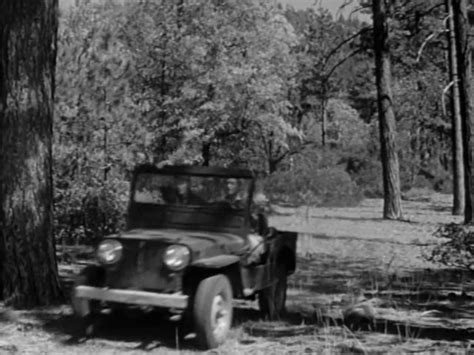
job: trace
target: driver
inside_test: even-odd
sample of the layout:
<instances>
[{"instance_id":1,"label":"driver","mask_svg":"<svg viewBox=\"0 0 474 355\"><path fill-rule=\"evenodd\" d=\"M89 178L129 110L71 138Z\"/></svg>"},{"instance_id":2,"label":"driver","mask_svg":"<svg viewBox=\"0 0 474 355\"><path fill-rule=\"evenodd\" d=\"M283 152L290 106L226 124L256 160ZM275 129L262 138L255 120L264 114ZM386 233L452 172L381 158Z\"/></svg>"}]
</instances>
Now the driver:
<instances>
[{"instance_id":1,"label":"driver","mask_svg":"<svg viewBox=\"0 0 474 355\"><path fill-rule=\"evenodd\" d=\"M232 207L237 208L243 208L244 203L244 199L243 195L240 191L239 181L235 178L229 178L226 182L226 190L224 198L225 201L231 204Z\"/></svg>"}]
</instances>

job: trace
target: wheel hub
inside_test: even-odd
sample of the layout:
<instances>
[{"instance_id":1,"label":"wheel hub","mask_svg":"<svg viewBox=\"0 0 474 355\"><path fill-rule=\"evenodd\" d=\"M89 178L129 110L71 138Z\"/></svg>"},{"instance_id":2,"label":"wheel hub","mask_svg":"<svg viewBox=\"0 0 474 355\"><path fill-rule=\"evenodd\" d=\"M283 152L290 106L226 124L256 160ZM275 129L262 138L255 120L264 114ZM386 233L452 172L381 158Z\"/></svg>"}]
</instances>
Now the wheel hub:
<instances>
[{"instance_id":1,"label":"wheel hub","mask_svg":"<svg viewBox=\"0 0 474 355\"><path fill-rule=\"evenodd\" d=\"M226 300L220 295L216 295L213 300L211 311L211 321L213 333L216 338L220 339L224 337L229 327L229 312Z\"/></svg>"}]
</instances>

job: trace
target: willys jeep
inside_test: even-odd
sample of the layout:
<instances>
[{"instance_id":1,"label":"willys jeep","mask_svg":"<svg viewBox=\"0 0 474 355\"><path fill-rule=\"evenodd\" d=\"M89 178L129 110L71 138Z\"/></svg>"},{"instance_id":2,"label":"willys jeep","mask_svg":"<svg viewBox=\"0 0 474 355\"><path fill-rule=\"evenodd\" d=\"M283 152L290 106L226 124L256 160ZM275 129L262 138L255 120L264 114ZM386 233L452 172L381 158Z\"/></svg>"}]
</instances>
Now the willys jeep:
<instances>
[{"instance_id":1,"label":"willys jeep","mask_svg":"<svg viewBox=\"0 0 474 355\"><path fill-rule=\"evenodd\" d=\"M266 219L256 206L254 199L255 180L251 171L212 167L168 166L160 169L150 165L143 165L136 168L133 175L127 218L127 229L119 234L106 236L96 247L97 264L86 267L77 278L72 294L72 305L75 313L84 324L86 332L92 330L96 316L105 309L119 308L124 306L147 307L163 311L173 320L189 321L200 345L204 348L215 348L224 342L231 326L233 314L233 299L258 299L259 308L266 318L275 319L284 311L287 287L287 277L295 271L296 233L279 231L267 226Z\"/></svg>"}]
</instances>

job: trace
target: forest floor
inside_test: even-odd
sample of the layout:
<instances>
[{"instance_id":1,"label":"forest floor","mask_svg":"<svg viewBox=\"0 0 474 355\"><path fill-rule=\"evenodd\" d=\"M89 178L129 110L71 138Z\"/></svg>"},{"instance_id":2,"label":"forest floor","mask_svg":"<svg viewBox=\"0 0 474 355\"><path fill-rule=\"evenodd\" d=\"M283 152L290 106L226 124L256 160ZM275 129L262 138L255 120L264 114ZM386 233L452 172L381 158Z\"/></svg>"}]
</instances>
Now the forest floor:
<instances>
[{"instance_id":1,"label":"forest floor","mask_svg":"<svg viewBox=\"0 0 474 355\"><path fill-rule=\"evenodd\" d=\"M451 196L446 195L413 193L403 203L405 221L385 221L381 219L383 202L378 199L368 199L351 208L298 208L275 206L270 223L278 228L299 231L297 272L289 279L288 316L278 322L265 322L260 319L255 303L240 304L235 313L235 320L229 340L211 354L220 354L385 353L467 353L474 344L474 285L468 273L431 264L421 257L438 241L432 235L441 223L461 222L461 218L450 215ZM137 314L128 317L104 319L96 337L91 339L80 339L77 326L67 305L29 311L14 311L0 306L0 354L185 354L197 352L192 340L178 341L177 331L173 323L148 319L147 315ZM354 317L350 323L341 316L346 309L369 312L373 319L365 323L361 317ZM78 269L69 264L60 264L60 272L65 281Z\"/></svg>"}]
</instances>

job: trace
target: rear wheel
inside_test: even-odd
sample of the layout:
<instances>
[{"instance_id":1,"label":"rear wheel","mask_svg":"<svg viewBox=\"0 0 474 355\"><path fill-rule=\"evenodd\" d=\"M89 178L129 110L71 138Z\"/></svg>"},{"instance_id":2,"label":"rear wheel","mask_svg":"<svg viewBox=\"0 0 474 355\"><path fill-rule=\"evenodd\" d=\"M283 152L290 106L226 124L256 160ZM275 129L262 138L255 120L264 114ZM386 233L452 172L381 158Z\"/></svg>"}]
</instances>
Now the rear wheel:
<instances>
[{"instance_id":1,"label":"rear wheel","mask_svg":"<svg viewBox=\"0 0 474 355\"><path fill-rule=\"evenodd\" d=\"M231 326L233 314L232 301L232 288L228 278L224 275L220 274L215 276L209 277L200 282L196 292L193 307L193 315L197 336L200 346L206 349L216 348L223 343L226 339Z\"/></svg>"},{"instance_id":2,"label":"rear wheel","mask_svg":"<svg viewBox=\"0 0 474 355\"><path fill-rule=\"evenodd\" d=\"M264 317L270 320L277 320L281 318L285 312L285 308L287 289L287 268L285 263L277 263L275 273L277 280L270 286L260 291L258 299L259 303L259 307Z\"/></svg>"},{"instance_id":3,"label":"rear wheel","mask_svg":"<svg viewBox=\"0 0 474 355\"><path fill-rule=\"evenodd\" d=\"M71 302L74 314L77 317L80 324L81 330L86 336L92 336L97 329L97 323L100 312L100 305L99 301L90 300L82 298L78 298L76 295L76 286L99 286L103 284L103 270L96 266L88 266L79 274L74 283L71 296Z\"/></svg>"}]
</instances>

